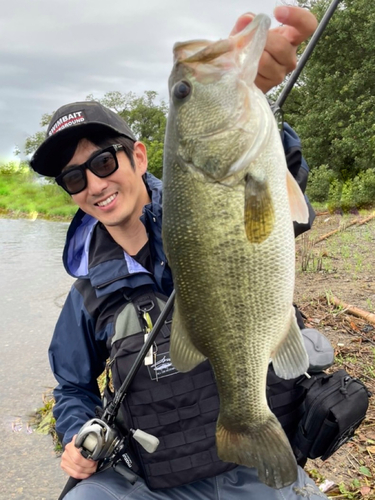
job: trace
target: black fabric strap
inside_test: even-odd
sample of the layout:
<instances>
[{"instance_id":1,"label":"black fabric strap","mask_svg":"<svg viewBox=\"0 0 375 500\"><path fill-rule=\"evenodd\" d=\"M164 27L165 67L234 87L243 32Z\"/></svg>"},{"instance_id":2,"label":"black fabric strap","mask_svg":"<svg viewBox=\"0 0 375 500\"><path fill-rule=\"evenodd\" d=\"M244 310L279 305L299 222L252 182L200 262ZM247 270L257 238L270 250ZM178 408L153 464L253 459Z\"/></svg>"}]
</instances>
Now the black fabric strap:
<instances>
[{"instance_id":1,"label":"black fabric strap","mask_svg":"<svg viewBox=\"0 0 375 500\"><path fill-rule=\"evenodd\" d=\"M161 401L177 396L185 394L192 391L199 390L210 385L215 381L211 370L208 370L203 373L197 374L190 378L186 378L182 380L179 380L170 384L160 384L151 390L147 390L139 392L133 392L128 395L129 404L134 405L143 405Z\"/></svg>"},{"instance_id":2,"label":"black fabric strap","mask_svg":"<svg viewBox=\"0 0 375 500\"><path fill-rule=\"evenodd\" d=\"M215 436L215 426L209 425L204 425L204 426L196 428L183 432L174 433L160 438L160 442L158 450L168 449L183 445L187 445L195 442L199 442L204 440Z\"/></svg>"},{"instance_id":3,"label":"black fabric strap","mask_svg":"<svg viewBox=\"0 0 375 500\"><path fill-rule=\"evenodd\" d=\"M141 429L145 430L161 426L170 425L179 421L195 418L202 414L218 411L219 407L219 400L218 396L214 396L188 407L180 408L158 414L153 414L145 416L137 417L134 416L134 424Z\"/></svg>"},{"instance_id":4,"label":"black fabric strap","mask_svg":"<svg viewBox=\"0 0 375 500\"><path fill-rule=\"evenodd\" d=\"M281 394L271 396L267 399L271 410L285 406L291 404L296 404L298 399L302 397L306 390L303 386L296 387L296 388L291 390L287 392L279 393Z\"/></svg>"},{"instance_id":5,"label":"black fabric strap","mask_svg":"<svg viewBox=\"0 0 375 500\"><path fill-rule=\"evenodd\" d=\"M294 410L285 415L279 416L277 417L284 430L288 430L290 425L295 423L299 421L305 410L305 406L303 402Z\"/></svg>"},{"instance_id":6,"label":"black fabric strap","mask_svg":"<svg viewBox=\"0 0 375 500\"><path fill-rule=\"evenodd\" d=\"M149 474L153 476L158 476L170 474L181 471L185 470L189 470L203 466L210 463L219 461L217 455L209 451L205 451L195 454L188 456L190 457L185 457L162 462L155 464L150 464L146 467L149 471Z\"/></svg>"}]
</instances>

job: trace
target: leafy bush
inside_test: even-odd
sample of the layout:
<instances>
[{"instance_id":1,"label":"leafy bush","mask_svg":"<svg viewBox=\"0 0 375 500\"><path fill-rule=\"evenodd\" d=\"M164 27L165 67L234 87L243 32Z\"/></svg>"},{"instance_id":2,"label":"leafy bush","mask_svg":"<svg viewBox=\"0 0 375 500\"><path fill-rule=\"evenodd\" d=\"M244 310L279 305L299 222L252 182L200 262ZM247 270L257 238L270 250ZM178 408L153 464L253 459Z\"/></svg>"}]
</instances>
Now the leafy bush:
<instances>
[{"instance_id":1,"label":"leafy bush","mask_svg":"<svg viewBox=\"0 0 375 500\"><path fill-rule=\"evenodd\" d=\"M331 171L327 165L321 165L318 169L314 169L310 174L307 189L306 191L311 201L319 203L326 202L330 210L335 210L339 209L346 211L356 208L356 209L363 208L375 205L375 169L369 169L362 171L352 179L344 181L338 178L337 174Z\"/></svg>"},{"instance_id":2,"label":"leafy bush","mask_svg":"<svg viewBox=\"0 0 375 500\"><path fill-rule=\"evenodd\" d=\"M0 174L1 176L10 175L28 175L28 174L32 175L30 169L28 165L24 163L13 162L9 162L4 164L0 164Z\"/></svg>"},{"instance_id":3,"label":"leafy bush","mask_svg":"<svg viewBox=\"0 0 375 500\"><path fill-rule=\"evenodd\" d=\"M333 179L329 187L328 198L328 209L333 210L341 208L341 202L343 187L343 182L336 178L334 179Z\"/></svg>"},{"instance_id":4,"label":"leafy bush","mask_svg":"<svg viewBox=\"0 0 375 500\"><path fill-rule=\"evenodd\" d=\"M311 200L319 203L328 201L329 194L330 190L330 186L334 181L336 179L336 175L328 165L322 165L318 168L314 169L310 172L307 186L306 193Z\"/></svg>"},{"instance_id":5,"label":"leafy bush","mask_svg":"<svg viewBox=\"0 0 375 500\"><path fill-rule=\"evenodd\" d=\"M354 178L353 183L353 191L355 199L357 199L359 204L362 206L371 205L375 204L375 169L366 169L368 170L359 173L357 177Z\"/></svg>"},{"instance_id":6,"label":"leafy bush","mask_svg":"<svg viewBox=\"0 0 375 500\"><path fill-rule=\"evenodd\" d=\"M368 169L368 170L361 172L352 180L348 180L343 184L340 202L342 210L348 210L352 208L360 208L375 204L375 169Z\"/></svg>"}]
</instances>

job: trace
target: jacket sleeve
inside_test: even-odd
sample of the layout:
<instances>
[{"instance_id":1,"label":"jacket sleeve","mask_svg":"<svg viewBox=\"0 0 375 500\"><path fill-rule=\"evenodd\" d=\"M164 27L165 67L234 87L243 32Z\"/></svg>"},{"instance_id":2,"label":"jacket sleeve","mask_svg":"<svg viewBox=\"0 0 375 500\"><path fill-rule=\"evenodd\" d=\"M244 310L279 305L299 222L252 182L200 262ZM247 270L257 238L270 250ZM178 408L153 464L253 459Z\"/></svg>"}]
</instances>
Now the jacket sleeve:
<instances>
[{"instance_id":1,"label":"jacket sleeve","mask_svg":"<svg viewBox=\"0 0 375 500\"><path fill-rule=\"evenodd\" d=\"M287 164L288 168L298 183L303 193L305 193L309 171L308 165L302 155L301 141L295 131L286 123L283 124L282 140L285 152ZM315 218L315 213L306 195L305 196L309 211L309 220L307 224L294 223L295 237L310 229Z\"/></svg>"},{"instance_id":2,"label":"jacket sleeve","mask_svg":"<svg viewBox=\"0 0 375 500\"><path fill-rule=\"evenodd\" d=\"M73 435L77 433L83 424L95 416L95 407L102 405L97 381L97 377L104 371L107 351L105 343L108 332L95 332L95 321L88 313L84 306L82 296L73 285L57 322L49 350L49 358L51 367L58 384L54 391L55 403L53 411L56 422L56 432L64 445L71 441Z\"/></svg>"}]
</instances>

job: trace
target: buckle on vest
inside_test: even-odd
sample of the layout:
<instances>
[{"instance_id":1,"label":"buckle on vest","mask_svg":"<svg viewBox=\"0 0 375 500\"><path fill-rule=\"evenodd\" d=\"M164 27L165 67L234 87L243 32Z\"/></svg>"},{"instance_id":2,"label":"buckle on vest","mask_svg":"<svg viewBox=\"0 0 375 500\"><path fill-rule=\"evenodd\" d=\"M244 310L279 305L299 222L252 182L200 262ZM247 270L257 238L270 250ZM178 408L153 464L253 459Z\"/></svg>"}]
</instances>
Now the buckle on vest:
<instances>
[{"instance_id":1,"label":"buckle on vest","mask_svg":"<svg viewBox=\"0 0 375 500\"><path fill-rule=\"evenodd\" d=\"M154 302L150 299L137 303L137 309L141 312L146 313L152 310L155 306Z\"/></svg>"}]
</instances>

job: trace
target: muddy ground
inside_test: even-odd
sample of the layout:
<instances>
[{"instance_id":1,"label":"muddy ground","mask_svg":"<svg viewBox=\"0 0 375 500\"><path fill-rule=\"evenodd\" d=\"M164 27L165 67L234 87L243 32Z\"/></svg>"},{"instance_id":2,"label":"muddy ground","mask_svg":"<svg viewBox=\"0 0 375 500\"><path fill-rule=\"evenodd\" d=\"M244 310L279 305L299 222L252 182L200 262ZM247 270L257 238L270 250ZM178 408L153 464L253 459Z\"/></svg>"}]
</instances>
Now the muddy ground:
<instances>
[{"instance_id":1,"label":"muddy ground","mask_svg":"<svg viewBox=\"0 0 375 500\"><path fill-rule=\"evenodd\" d=\"M297 238L296 265L296 287L295 302L306 317L306 326L318 329L328 337L334 347L336 355L334 369L345 368L350 375L360 378L374 395L371 399L367 417L358 430L354 439L342 446L334 455L324 462L319 459L308 461L306 468L318 483L328 479L336 485L327 493L329 497L355 499L368 498L375 499L375 324L366 319L362 319L349 314L345 306L337 307L332 304L333 297L371 313L375 313L375 218L362 225L348 225L357 220L362 221L372 215L372 211L359 214L323 214L317 216L312 229L304 235ZM338 229L338 232L319 242L318 238Z\"/></svg>"}]
</instances>

